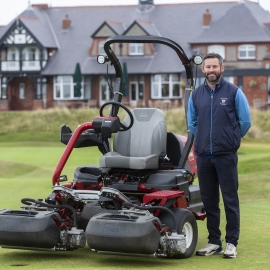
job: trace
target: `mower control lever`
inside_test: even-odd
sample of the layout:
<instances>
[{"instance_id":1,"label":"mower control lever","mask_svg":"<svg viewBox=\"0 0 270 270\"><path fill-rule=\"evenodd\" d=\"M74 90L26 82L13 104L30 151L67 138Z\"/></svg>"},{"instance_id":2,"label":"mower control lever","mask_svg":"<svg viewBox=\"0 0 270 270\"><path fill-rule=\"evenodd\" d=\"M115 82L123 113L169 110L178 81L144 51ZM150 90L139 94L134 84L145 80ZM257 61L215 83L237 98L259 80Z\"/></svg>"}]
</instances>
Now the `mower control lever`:
<instances>
[{"instance_id":1,"label":"mower control lever","mask_svg":"<svg viewBox=\"0 0 270 270\"><path fill-rule=\"evenodd\" d=\"M96 117L93 121L93 128L97 133L101 133L103 137L108 138L110 138L112 134L113 133L117 133L120 129L121 125L120 124L119 118L117 117L107 116L109 117Z\"/></svg>"}]
</instances>

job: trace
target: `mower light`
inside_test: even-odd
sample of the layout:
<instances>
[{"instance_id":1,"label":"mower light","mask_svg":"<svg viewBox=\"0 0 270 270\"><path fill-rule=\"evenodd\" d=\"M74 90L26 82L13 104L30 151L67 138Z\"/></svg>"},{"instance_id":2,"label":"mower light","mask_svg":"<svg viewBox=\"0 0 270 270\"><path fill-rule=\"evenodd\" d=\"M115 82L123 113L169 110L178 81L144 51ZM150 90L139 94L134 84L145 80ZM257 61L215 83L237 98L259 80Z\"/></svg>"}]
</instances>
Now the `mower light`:
<instances>
[{"instance_id":1,"label":"mower light","mask_svg":"<svg viewBox=\"0 0 270 270\"><path fill-rule=\"evenodd\" d=\"M109 61L109 58L103 55L98 55L97 58L97 62L100 64L104 64L104 63Z\"/></svg>"},{"instance_id":2,"label":"mower light","mask_svg":"<svg viewBox=\"0 0 270 270\"><path fill-rule=\"evenodd\" d=\"M201 55L197 55L193 57L192 61L197 65L198 65L202 64L203 60L203 57Z\"/></svg>"}]
</instances>

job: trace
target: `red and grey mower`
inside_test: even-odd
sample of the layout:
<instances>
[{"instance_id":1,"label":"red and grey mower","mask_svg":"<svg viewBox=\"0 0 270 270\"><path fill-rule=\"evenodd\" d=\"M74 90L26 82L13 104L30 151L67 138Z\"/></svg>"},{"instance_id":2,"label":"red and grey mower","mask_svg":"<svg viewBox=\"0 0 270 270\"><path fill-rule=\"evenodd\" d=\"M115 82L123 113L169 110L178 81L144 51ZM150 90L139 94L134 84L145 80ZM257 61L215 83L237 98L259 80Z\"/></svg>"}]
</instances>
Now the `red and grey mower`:
<instances>
[{"instance_id":1,"label":"red and grey mower","mask_svg":"<svg viewBox=\"0 0 270 270\"><path fill-rule=\"evenodd\" d=\"M99 253L164 257L189 258L193 253L197 244L198 232L196 220L204 220L205 216L199 188L193 181L196 176L196 159L193 148L193 136L189 131L186 137L167 131L164 113L158 108L135 108L131 110L121 103L123 86L121 65L110 45L114 43L157 43L165 45L174 50L184 66L186 74L185 112L190 92L193 88L193 69L194 57L189 59L181 47L171 40L162 37L146 36L131 37L127 36L115 36L107 39L104 46L107 56L98 56L98 63L110 62L116 73L113 101L102 104L99 115L91 122L82 123L73 133L67 125L61 126L61 141L66 147L54 171L52 179L53 191L45 200L24 198L20 201L24 204L19 210L4 209L0 211L0 245L4 248L63 251L72 250L89 246L89 251L93 250ZM73 182L63 183L68 178L61 173L73 149L81 147L98 147L102 155L97 166L81 166L75 169ZM128 113L122 123L118 116L120 107ZM104 117L105 106L112 106L109 115ZM110 144L113 136L113 148Z\"/></svg>"}]
</instances>

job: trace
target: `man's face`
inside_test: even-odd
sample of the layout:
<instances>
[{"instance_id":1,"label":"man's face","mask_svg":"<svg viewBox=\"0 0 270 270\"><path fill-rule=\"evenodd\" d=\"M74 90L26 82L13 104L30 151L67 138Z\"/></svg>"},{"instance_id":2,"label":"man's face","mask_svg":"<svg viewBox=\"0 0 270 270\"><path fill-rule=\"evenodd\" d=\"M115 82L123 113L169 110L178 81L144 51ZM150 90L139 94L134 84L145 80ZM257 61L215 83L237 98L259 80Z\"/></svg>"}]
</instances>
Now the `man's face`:
<instances>
[{"instance_id":1,"label":"man's face","mask_svg":"<svg viewBox=\"0 0 270 270\"><path fill-rule=\"evenodd\" d=\"M221 76L221 74L224 70L224 65L220 66L219 62L217 58L207 58L209 59L205 59L204 65L202 67L202 71L204 74L207 80L210 84L216 84L219 80Z\"/></svg>"}]
</instances>

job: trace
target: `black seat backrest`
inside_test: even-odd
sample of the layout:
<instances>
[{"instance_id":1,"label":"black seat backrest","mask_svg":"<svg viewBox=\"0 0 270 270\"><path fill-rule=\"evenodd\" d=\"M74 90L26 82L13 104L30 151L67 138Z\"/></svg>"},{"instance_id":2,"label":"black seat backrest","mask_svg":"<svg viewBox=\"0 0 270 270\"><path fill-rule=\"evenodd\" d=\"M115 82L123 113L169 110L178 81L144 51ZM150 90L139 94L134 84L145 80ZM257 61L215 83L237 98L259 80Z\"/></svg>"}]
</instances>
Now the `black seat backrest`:
<instances>
[{"instance_id":1,"label":"black seat backrest","mask_svg":"<svg viewBox=\"0 0 270 270\"><path fill-rule=\"evenodd\" d=\"M173 164L174 166L178 166L181 156L182 151L184 146L182 141L181 140L176 134L172 132L168 132L167 135L167 156L170 160L169 162Z\"/></svg>"}]
</instances>

